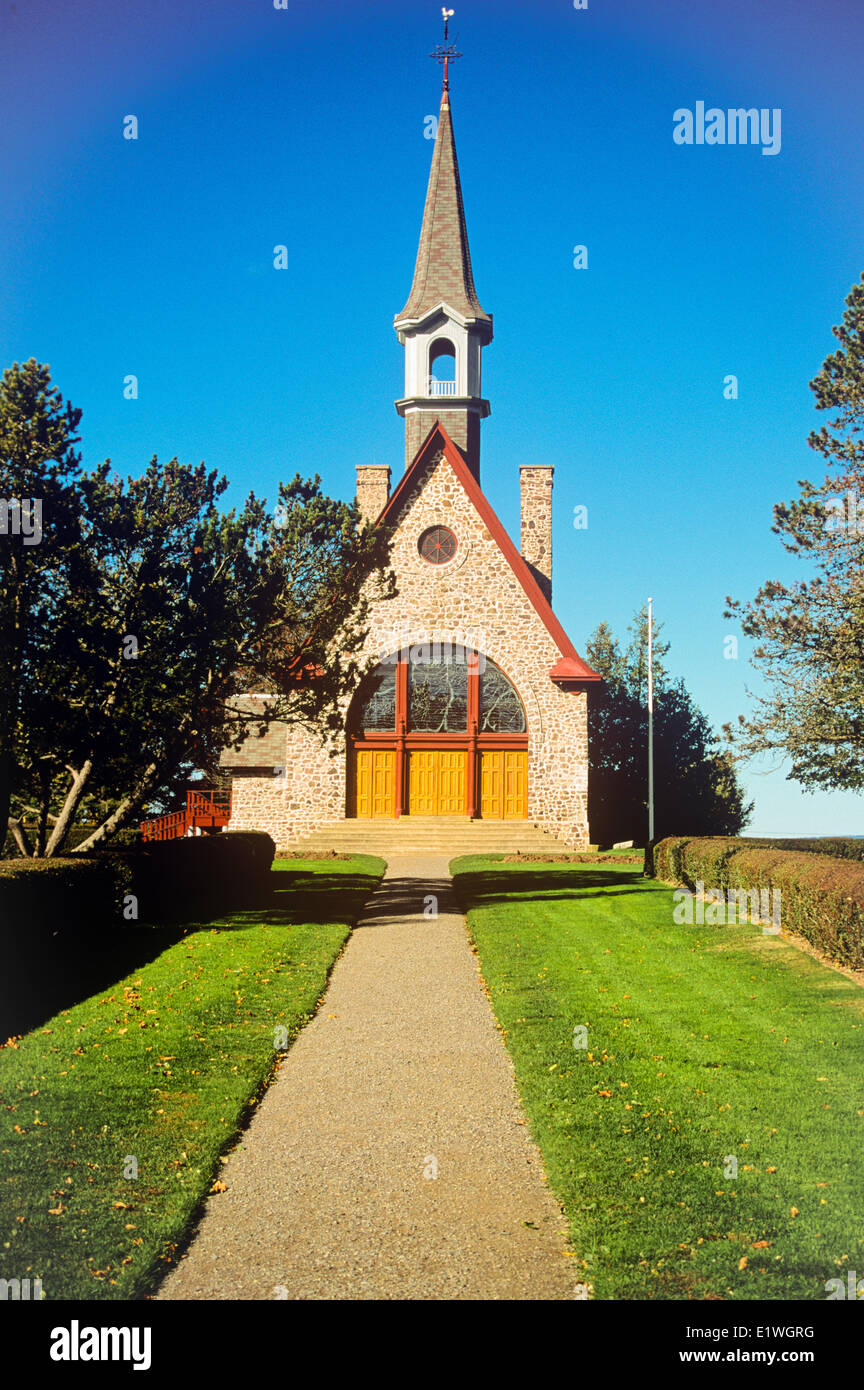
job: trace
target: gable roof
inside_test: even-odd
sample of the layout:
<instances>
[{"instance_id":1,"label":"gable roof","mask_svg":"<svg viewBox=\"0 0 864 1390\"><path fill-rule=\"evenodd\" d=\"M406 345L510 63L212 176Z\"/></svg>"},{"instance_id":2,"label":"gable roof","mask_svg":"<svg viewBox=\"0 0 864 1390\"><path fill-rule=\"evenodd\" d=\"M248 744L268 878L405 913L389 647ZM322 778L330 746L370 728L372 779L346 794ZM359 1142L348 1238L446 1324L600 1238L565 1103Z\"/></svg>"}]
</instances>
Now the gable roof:
<instances>
[{"instance_id":1,"label":"gable roof","mask_svg":"<svg viewBox=\"0 0 864 1390\"><path fill-rule=\"evenodd\" d=\"M517 549L470 470L462 454L438 420L394 490L376 523L387 523L398 509L410 491L414 479L434 454L442 451L468 496L508 563L539 617L561 654L561 658L549 672L550 678L556 682L581 684L600 682L604 679L581 658L565 632L526 562Z\"/></svg>"}]
</instances>

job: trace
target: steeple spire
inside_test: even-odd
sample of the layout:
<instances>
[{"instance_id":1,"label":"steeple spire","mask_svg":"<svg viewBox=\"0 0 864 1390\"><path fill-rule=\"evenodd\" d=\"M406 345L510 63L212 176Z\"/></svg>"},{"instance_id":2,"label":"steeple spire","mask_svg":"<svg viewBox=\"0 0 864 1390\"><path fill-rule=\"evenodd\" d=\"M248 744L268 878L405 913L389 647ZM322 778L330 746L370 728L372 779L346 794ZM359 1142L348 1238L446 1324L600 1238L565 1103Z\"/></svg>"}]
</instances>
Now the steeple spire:
<instances>
[{"instance_id":1,"label":"steeple spire","mask_svg":"<svg viewBox=\"0 0 864 1390\"><path fill-rule=\"evenodd\" d=\"M449 19L455 11L442 9L445 26L445 42L430 55L443 65L443 82L439 118L413 283L408 301L396 320L397 327L405 320L417 319L443 301L465 316L491 323L491 317L482 310L475 290L450 106L449 89L449 63L462 56L449 41Z\"/></svg>"},{"instance_id":2,"label":"steeple spire","mask_svg":"<svg viewBox=\"0 0 864 1390\"><path fill-rule=\"evenodd\" d=\"M394 322L399 340L406 348L406 398L397 402L397 410L406 420L406 468L437 420L441 421L479 479L479 424L490 412L489 403L481 398L481 349L492 340L492 317L483 310L475 289L450 107L449 63L461 56L450 42L449 21L454 11L444 9L445 41L432 54L443 66L443 84L439 117L413 281L408 301ZM453 380L439 379L439 371L449 364Z\"/></svg>"}]
</instances>

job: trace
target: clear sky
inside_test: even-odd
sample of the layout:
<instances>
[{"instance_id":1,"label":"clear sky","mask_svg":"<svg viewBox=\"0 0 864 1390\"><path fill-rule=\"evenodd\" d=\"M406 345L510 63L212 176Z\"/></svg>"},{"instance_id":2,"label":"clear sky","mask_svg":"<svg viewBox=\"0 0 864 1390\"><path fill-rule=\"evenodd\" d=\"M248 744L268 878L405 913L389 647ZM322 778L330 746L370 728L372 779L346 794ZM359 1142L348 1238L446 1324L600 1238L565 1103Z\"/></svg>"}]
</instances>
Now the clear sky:
<instances>
[{"instance_id":1,"label":"clear sky","mask_svg":"<svg viewBox=\"0 0 864 1390\"><path fill-rule=\"evenodd\" d=\"M601 619L622 635L634 610L651 594L672 646L670 661L716 726L748 709L747 686L758 688L742 640L737 661L724 659L724 597L750 598L764 579L795 576L800 568L771 533L772 503L794 495L798 478L823 476L805 437L819 418L808 385L832 347L845 296L864 268L861 139L864 117L862 0L590 1L583 11L567 0L454 0L452 30L464 55L452 71L453 112L477 289L496 331L484 358L483 487L507 527L518 536L518 464L555 463L555 608L579 649ZM83 410L85 460L137 472L153 454L209 464L230 476L237 500L250 489L272 498L279 478L318 472L332 495L350 496L357 462L402 466L402 359L392 323L409 290L432 146L425 117L437 111L441 72L427 55L441 37L440 6L427 0L288 0L278 11L270 0L4 0L0 20L0 366L32 356L49 363L61 391ZM750 833L864 833L862 797L803 793L781 770L745 773L758 807ZM697 105L781 109L781 147L675 144L672 112ZM288 246L289 269L273 269L273 246ZM574 269L573 246L588 246L588 269ZM138 400L123 399L126 375L139 377ZM738 400L723 399L726 375L739 377ZM588 506L588 530L572 527L575 506ZM123 139L125 116L138 117L138 140Z\"/></svg>"}]
</instances>

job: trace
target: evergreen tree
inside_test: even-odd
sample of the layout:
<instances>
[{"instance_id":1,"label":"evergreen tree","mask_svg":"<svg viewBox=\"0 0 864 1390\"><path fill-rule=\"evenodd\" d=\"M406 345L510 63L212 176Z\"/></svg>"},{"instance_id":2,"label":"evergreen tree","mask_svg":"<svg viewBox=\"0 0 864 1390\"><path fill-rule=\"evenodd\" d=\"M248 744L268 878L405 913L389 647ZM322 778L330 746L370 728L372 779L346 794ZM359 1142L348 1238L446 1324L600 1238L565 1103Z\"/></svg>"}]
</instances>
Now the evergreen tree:
<instances>
[{"instance_id":1,"label":"evergreen tree","mask_svg":"<svg viewBox=\"0 0 864 1390\"><path fill-rule=\"evenodd\" d=\"M768 695L756 699L753 717L739 716L738 728L725 730L737 757L776 753L791 760L790 776L809 788L861 790L864 785L864 443L859 436L864 422L864 274L847 298L841 324L832 330L841 347L827 358L812 385L816 409L837 411L830 424L810 433L808 443L834 470L818 485L801 480L799 498L774 506L774 532L780 536L787 551L814 564L816 576L789 585L769 580L747 605L727 598L727 617L739 617L744 633L757 641L751 658L768 685Z\"/></svg>"},{"instance_id":2,"label":"evergreen tree","mask_svg":"<svg viewBox=\"0 0 864 1390\"><path fill-rule=\"evenodd\" d=\"M644 845L648 831L647 782L648 717L647 704L647 606L635 613L628 645L623 651L606 623L600 624L588 641L586 655L590 664L604 677L604 685L589 694L589 822L593 841L603 844L629 839ZM671 681L664 661L670 646L660 638L663 624L654 624L654 712L655 834L658 839L667 834L739 834L753 810L746 804L730 758L720 750L720 744L704 715L695 705L682 680Z\"/></svg>"},{"instance_id":3,"label":"evergreen tree","mask_svg":"<svg viewBox=\"0 0 864 1390\"><path fill-rule=\"evenodd\" d=\"M344 701L362 675L358 657L370 597L392 593L387 534L361 523L357 509L322 495L319 478L282 485L275 516L251 494L241 511L218 509L228 482L205 468L152 460L140 478L120 479L108 461L86 474L72 448L80 413L64 405L45 368L32 361L6 372L0 391L0 436L4 482L10 495L42 498L43 534L39 544L26 546L21 536L0 536L0 752L4 774L0 815L11 802L37 815L37 842L31 846L14 816L11 827L22 852L56 856L83 809L102 808L101 819L79 849L91 847L135 818L147 804L163 801L196 769L215 772L222 751L277 720L323 731L339 727ZM249 705L237 697L253 689L274 698Z\"/></svg>"}]
</instances>

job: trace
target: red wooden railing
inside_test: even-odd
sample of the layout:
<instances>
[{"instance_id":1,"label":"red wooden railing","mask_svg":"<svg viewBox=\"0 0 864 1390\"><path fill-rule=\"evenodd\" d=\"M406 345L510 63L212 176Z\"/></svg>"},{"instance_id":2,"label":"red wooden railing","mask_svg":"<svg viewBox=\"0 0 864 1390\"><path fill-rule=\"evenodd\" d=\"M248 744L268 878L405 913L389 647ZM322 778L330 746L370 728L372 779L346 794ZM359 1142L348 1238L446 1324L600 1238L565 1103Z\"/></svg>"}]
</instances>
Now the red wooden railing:
<instances>
[{"instance_id":1,"label":"red wooden railing","mask_svg":"<svg viewBox=\"0 0 864 1390\"><path fill-rule=\"evenodd\" d=\"M167 840L182 837L194 829L211 830L222 828L229 823L231 814L231 790L187 791L186 809L141 822L142 840Z\"/></svg>"}]
</instances>

